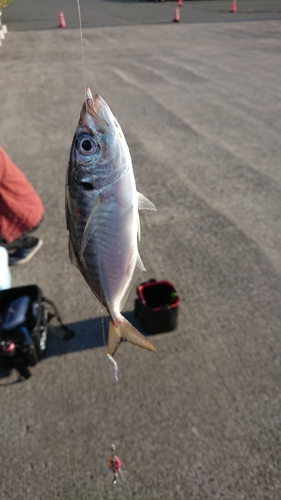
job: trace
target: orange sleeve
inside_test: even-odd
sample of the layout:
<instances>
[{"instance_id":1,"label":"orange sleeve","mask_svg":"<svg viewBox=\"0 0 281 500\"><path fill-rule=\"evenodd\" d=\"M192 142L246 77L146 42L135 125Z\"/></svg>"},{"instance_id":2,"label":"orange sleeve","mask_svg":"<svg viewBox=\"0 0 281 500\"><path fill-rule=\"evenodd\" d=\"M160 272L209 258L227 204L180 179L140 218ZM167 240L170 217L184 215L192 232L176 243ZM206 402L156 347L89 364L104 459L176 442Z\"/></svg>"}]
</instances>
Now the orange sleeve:
<instances>
[{"instance_id":1,"label":"orange sleeve","mask_svg":"<svg viewBox=\"0 0 281 500\"><path fill-rule=\"evenodd\" d=\"M6 241L11 242L26 232L36 227L40 222L44 214L44 206L39 196L24 174L12 161L2 147L0 147L0 234Z\"/></svg>"}]
</instances>

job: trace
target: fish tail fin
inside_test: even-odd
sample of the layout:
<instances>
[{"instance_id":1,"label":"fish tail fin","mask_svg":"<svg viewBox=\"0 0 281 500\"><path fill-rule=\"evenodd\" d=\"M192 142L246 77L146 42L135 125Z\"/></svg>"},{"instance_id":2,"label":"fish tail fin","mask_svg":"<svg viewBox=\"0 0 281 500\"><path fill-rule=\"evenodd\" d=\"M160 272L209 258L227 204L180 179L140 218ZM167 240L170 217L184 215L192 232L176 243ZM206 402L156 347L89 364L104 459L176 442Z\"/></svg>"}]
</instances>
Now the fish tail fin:
<instances>
[{"instance_id":1,"label":"fish tail fin","mask_svg":"<svg viewBox=\"0 0 281 500\"><path fill-rule=\"evenodd\" d=\"M151 351L155 351L154 347L133 325L122 316L121 315L119 321L115 323L110 319L109 329L108 344L108 354L113 356L117 349L120 343L122 338L137 346Z\"/></svg>"}]
</instances>

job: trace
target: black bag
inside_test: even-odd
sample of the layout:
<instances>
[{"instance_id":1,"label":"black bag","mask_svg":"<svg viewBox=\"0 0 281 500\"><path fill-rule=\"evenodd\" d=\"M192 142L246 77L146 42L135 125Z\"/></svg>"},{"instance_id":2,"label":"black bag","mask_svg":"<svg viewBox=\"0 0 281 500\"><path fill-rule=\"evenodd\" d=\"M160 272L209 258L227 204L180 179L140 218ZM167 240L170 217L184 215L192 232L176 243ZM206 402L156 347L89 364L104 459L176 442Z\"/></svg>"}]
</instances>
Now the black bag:
<instances>
[{"instance_id":1,"label":"black bag","mask_svg":"<svg viewBox=\"0 0 281 500\"><path fill-rule=\"evenodd\" d=\"M63 324L58 311L54 303L42 295L41 289L36 285L27 285L29 286L18 287L0 291L0 360L2 366L9 369L16 368L19 373L26 378L30 377L31 373L28 367L36 365L38 361L42 360L46 349L48 329L57 335L63 340L69 340L73 338L75 334L67 326ZM60 328L55 327L50 323L54 317L60 322Z\"/></svg>"}]
</instances>

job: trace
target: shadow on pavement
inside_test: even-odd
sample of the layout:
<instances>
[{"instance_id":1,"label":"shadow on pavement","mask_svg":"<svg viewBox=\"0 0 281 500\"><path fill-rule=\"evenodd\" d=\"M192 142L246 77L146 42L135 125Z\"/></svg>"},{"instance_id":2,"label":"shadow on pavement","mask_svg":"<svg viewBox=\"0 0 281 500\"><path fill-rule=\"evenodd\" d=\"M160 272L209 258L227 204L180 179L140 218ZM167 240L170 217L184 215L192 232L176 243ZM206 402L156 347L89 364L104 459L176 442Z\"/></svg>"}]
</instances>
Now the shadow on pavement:
<instances>
[{"instance_id":1,"label":"shadow on pavement","mask_svg":"<svg viewBox=\"0 0 281 500\"><path fill-rule=\"evenodd\" d=\"M65 325L75 333L75 337L68 341L63 341L58 336L51 332L49 333L45 358L47 358L85 350L98 348L107 345L108 337L109 316L102 316L100 317L81 321ZM127 320L140 331L145 334L140 324L136 318L133 311L128 311L123 313Z\"/></svg>"},{"instance_id":2,"label":"shadow on pavement","mask_svg":"<svg viewBox=\"0 0 281 500\"><path fill-rule=\"evenodd\" d=\"M66 326L76 334L72 340L65 341L60 338L59 330L61 331L60 327L53 327L54 331L58 330L58 336L49 329L48 333L46 353L43 360L55 356L60 356L71 353L85 350L98 348L107 345L108 335L109 316L102 316L100 317L67 324ZM123 313L127 320L142 333L146 335L139 322L136 318L133 311L128 311ZM10 369L6 367L2 360L0 367L0 379L9 377L11 373Z\"/></svg>"}]
</instances>

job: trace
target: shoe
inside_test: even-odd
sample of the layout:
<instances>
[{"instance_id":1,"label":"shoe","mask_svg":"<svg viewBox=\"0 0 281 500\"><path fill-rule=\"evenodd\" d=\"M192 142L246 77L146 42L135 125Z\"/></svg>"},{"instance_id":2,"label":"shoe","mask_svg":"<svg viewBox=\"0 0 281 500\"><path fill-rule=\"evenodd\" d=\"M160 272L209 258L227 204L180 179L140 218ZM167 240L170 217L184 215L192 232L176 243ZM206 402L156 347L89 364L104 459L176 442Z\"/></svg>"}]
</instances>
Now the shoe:
<instances>
[{"instance_id":1,"label":"shoe","mask_svg":"<svg viewBox=\"0 0 281 500\"><path fill-rule=\"evenodd\" d=\"M41 247L43 243L44 242L40 239L32 237L28 237L25 241L23 247L16 250L11 254L9 254L9 264L10 266L23 264L29 261L38 251Z\"/></svg>"}]
</instances>

